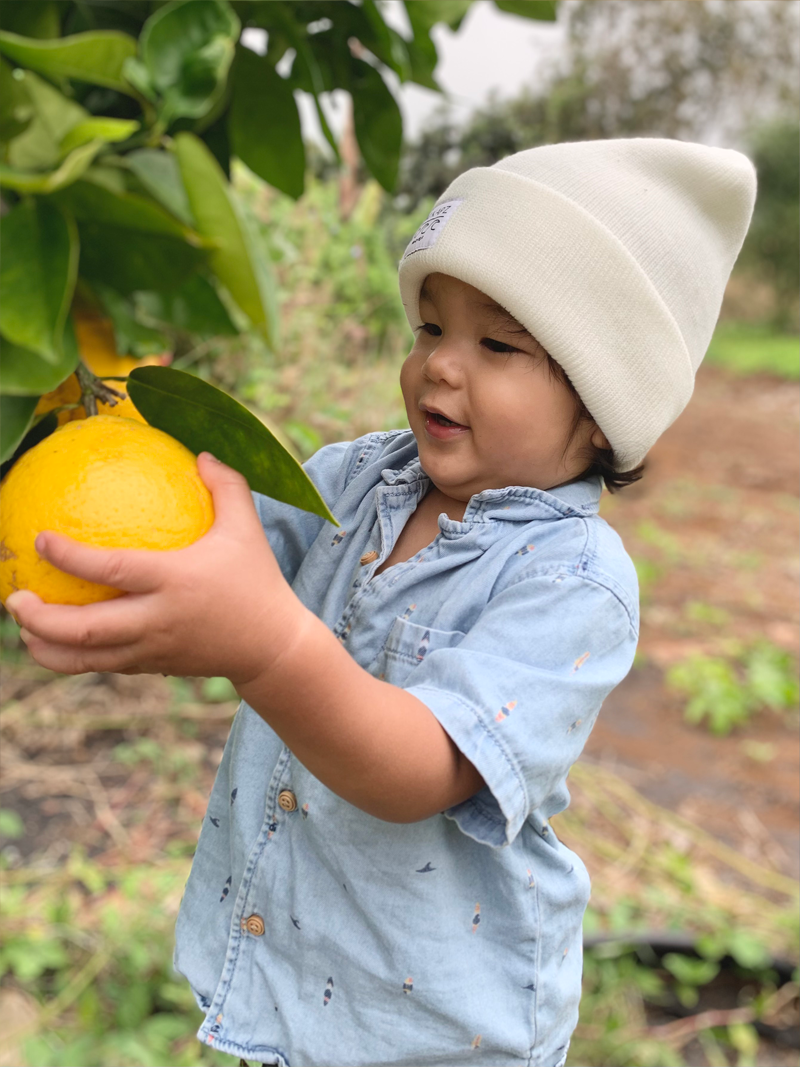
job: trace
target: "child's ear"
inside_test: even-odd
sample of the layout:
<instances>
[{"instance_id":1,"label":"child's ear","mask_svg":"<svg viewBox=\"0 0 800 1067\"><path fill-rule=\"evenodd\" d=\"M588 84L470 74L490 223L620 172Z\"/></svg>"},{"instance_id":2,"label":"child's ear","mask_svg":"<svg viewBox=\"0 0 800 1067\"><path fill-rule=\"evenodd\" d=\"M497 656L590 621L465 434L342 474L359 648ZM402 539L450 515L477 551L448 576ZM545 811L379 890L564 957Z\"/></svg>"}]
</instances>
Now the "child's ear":
<instances>
[{"instance_id":1,"label":"child's ear","mask_svg":"<svg viewBox=\"0 0 800 1067\"><path fill-rule=\"evenodd\" d=\"M600 429L599 427L595 426L590 438L592 445L598 448L609 450L612 449L606 437Z\"/></svg>"}]
</instances>

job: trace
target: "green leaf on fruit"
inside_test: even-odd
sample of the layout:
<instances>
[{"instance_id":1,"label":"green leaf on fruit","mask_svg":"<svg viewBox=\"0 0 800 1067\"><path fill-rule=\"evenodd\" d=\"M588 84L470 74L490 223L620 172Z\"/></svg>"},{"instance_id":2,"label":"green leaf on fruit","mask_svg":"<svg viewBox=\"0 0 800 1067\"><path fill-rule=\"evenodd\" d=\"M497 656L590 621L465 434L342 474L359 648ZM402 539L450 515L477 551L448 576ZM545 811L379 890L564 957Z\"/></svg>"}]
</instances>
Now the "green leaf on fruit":
<instances>
[{"instance_id":1,"label":"green leaf on fruit","mask_svg":"<svg viewBox=\"0 0 800 1067\"><path fill-rule=\"evenodd\" d=\"M208 450L220 460L240 472L247 480L252 490L320 516L338 526L336 520L299 462L261 421L245 407L221 390L188 373L165 367L143 367L132 370L127 382L128 394L137 408L150 424L174 437L195 453Z\"/></svg>"}]
</instances>

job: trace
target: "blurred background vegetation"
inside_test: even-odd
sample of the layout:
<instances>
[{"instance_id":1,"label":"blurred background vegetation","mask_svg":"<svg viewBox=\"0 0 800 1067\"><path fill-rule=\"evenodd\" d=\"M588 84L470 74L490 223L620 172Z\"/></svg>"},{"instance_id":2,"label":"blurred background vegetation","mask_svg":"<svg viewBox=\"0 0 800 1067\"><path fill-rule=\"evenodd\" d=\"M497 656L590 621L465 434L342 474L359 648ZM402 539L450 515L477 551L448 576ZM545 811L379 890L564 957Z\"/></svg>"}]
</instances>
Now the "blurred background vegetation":
<instances>
[{"instance_id":1,"label":"blurred background vegetation","mask_svg":"<svg viewBox=\"0 0 800 1067\"><path fill-rule=\"evenodd\" d=\"M641 652L625 692L639 722L657 710L665 761L696 807L676 801L646 759L602 732L570 779L574 802L555 827L590 866L595 889L586 924L585 1002L569 1062L577 1067L796 1064L798 972L796 817L779 833L760 824L779 806L768 784L796 791L797 661L796 468L778 446L796 436L798 360L798 3L685 0L497 4L506 13L557 19L565 43L557 57L532 61L531 86L519 95L490 98L464 120L444 106L414 139L403 139L398 87L407 79L434 86L441 27L457 32L473 4L411 0L403 31L391 29L383 4L248 2L228 4L242 27L266 30L264 62L298 94L312 92L329 136L305 142L288 172L274 163L288 135L300 136L284 90L282 112L261 111L269 153L261 152L253 126L231 125L231 98L212 84L213 114L166 116L159 139L190 131L213 153L270 272L276 329L259 329L213 270L205 271L235 329L197 328L163 292L133 288L106 302L120 348L144 355L148 328L170 347L173 366L201 376L238 397L306 458L324 443L406 424L397 376L411 339L397 292L396 265L406 243L448 182L460 171L538 144L595 137L664 136L706 140L747 151L758 169L759 192L753 224L727 291L720 323L698 380L698 394L641 485L603 503L603 516L620 531L640 573L643 615ZM10 618L2 616L2 734L0 1003L7 1021L0 1043L0 1065L39 1067L220 1064L231 1061L193 1039L200 1018L187 987L171 971L173 925L207 797L236 703L226 680L53 676L30 662ZM14 3L0 4L1 31L46 40L120 24L135 38L152 14L175 7L154 2ZM742 803L703 808L715 762ZM339 129L323 120L333 89L345 90L355 103ZM60 73L51 84L92 110L87 86ZM163 120L168 92L151 92L142 78L139 91ZM3 209L21 205L26 194L12 174ZM766 798L755 823L737 817L759 796ZM212 48L211 69L226 86L229 72ZM235 53L245 70L254 60L236 36ZM103 114L113 114L114 100L94 97ZM706 754L702 771L690 765L690 751Z\"/></svg>"}]
</instances>

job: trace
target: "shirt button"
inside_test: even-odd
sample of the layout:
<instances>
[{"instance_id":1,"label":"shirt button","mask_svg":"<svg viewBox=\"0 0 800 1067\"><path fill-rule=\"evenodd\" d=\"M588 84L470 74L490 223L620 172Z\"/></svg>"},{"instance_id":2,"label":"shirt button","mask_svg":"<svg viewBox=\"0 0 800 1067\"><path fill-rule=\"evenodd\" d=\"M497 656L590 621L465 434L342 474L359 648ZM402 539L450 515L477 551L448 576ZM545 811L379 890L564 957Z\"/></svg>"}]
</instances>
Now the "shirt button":
<instances>
[{"instance_id":1,"label":"shirt button","mask_svg":"<svg viewBox=\"0 0 800 1067\"><path fill-rule=\"evenodd\" d=\"M379 554L376 550L372 550L363 554L360 558L361 565L366 565L373 562L379 558Z\"/></svg>"},{"instance_id":2,"label":"shirt button","mask_svg":"<svg viewBox=\"0 0 800 1067\"><path fill-rule=\"evenodd\" d=\"M285 811L290 812L296 810L297 806L297 801L294 793L289 790L284 790L279 794L278 801L279 806Z\"/></svg>"},{"instance_id":3,"label":"shirt button","mask_svg":"<svg viewBox=\"0 0 800 1067\"><path fill-rule=\"evenodd\" d=\"M241 924L241 929L252 935L258 937L263 935L265 931L265 925L263 920L259 915L253 914L246 919L242 919Z\"/></svg>"}]
</instances>

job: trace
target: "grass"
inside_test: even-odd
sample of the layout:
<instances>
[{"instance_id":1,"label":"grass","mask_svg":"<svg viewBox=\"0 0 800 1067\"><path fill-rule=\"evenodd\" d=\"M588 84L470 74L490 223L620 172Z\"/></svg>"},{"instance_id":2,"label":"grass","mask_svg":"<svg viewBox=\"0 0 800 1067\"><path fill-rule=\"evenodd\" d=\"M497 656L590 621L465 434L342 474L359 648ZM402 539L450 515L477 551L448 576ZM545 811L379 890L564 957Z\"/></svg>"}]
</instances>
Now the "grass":
<instances>
[{"instance_id":1,"label":"grass","mask_svg":"<svg viewBox=\"0 0 800 1067\"><path fill-rule=\"evenodd\" d=\"M597 943L586 952L580 1022L568 1060L575 1067L683 1067L694 1062L686 1046L695 1037L711 1049L738 1048L740 1067L755 1065L753 1022L771 1019L777 1010L776 998L788 1003L796 992L795 982L781 984L771 967L771 957L797 954L797 885L794 881L739 855L695 825L651 802L606 768L579 763L569 777L574 804L553 820L556 831L586 859L595 887L584 929ZM186 983L171 970L173 926L191 860L157 852L146 862L111 865L76 846L61 867L23 866L0 870L0 914L5 934L0 956L0 1005L10 996L16 1010L4 1025L4 1042L15 1063L36 1067L217 1067L234 1061L198 1043L194 1036L201 1019ZM679 1020L665 1022L661 1008L676 1001L689 1005L704 997L704 986L713 981L724 957L752 978L749 994L695 1031ZM693 935L699 958L673 953L659 961L636 948L637 931L681 929ZM160 752L140 746L140 755L159 760Z\"/></svg>"},{"instance_id":2,"label":"grass","mask_svg":"<svg viewBox=\"0 0 800 1067\"><path fill-rule=\"evenodd\" d=\"M727 321L719 324L713 336L706 358L708 362L721 366L738 375L750 375L764 373L791 380L800 380L800 344L796 335L778 333L768 324Z\"/></svg>"}]
</instances>

